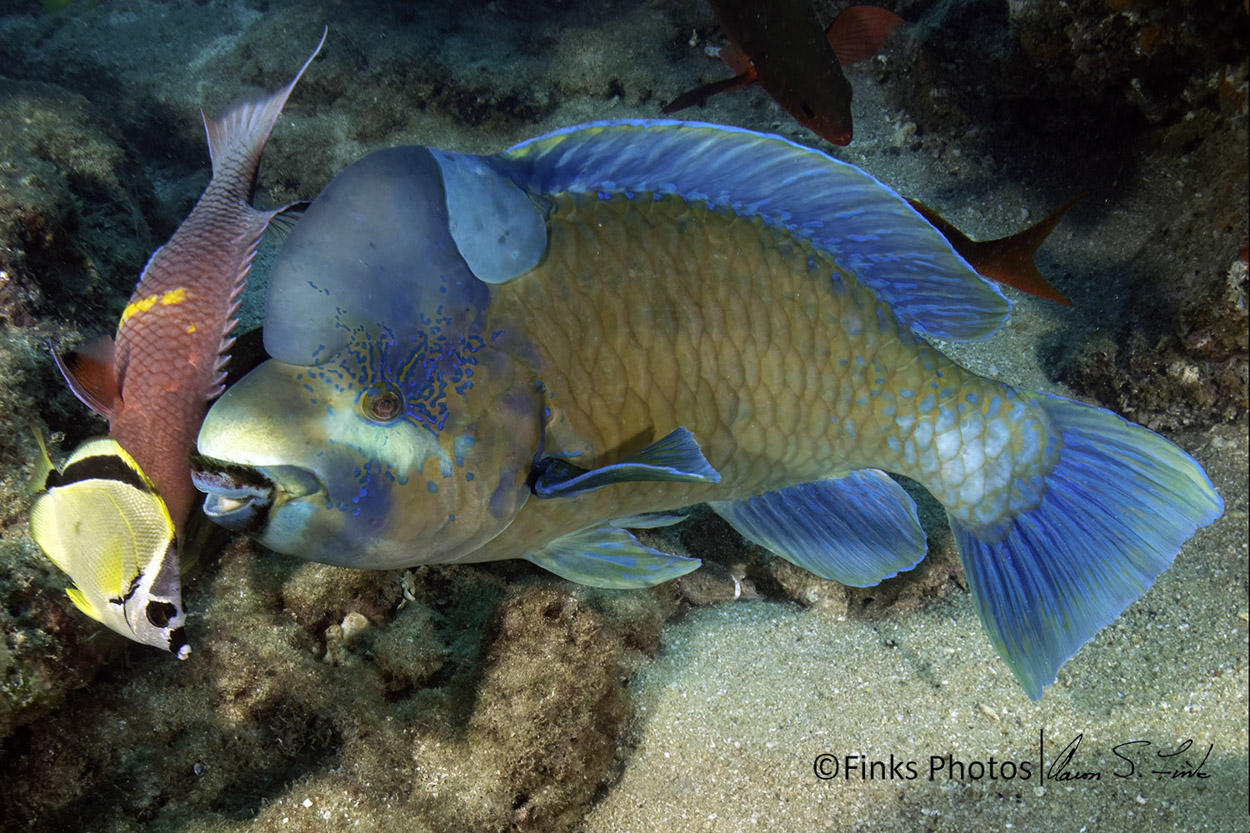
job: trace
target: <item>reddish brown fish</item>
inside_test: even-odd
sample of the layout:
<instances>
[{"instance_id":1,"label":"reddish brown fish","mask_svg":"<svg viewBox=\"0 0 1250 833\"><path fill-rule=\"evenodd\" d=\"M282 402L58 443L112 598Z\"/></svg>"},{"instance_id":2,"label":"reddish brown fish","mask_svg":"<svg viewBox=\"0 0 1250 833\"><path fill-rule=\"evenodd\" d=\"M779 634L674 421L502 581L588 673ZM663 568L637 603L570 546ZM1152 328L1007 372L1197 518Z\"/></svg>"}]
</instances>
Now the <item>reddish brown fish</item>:
<instances>
[{"instance_id":1,"label":"reddish brown fish","mask_svg":"<svg viewBox=\"0 0 1250 833\"><path fill-rule=\"evenodd\" d=\"M666 115L699 103L719 92L746 87L758 82L781 107L808 129L836 145L848 145L853 135L851 106L852 88L840 69L877 55L887 38L904 20L887 10L870 6L851 6L842 11L827 30L823 30L808 0L709 0L730 44L721 51L721 59L738 75L682 94L661 109Z\"/></svg>"},{"instance_id":2,"label":"reddish brown fish","mask_svg":"<svg viewBox=\"0 0 1250 833\"><path fill-rule=\"evenodd\" d=\"M55 358L77 398L109 420L109 436L128 452L158 489L181 540L196 494L190 478L188 460L209 401L221 394L240 298L259 240L277 211L257 211L249 202L262 150L290 93L325 41L326 34L290 83L269 97L237 102L218 119L204 117L213 171L211 180L195 207L168 242L152 255L118 323L115 340L106 337L80 353Z\"/></svg>"}]
</instances>

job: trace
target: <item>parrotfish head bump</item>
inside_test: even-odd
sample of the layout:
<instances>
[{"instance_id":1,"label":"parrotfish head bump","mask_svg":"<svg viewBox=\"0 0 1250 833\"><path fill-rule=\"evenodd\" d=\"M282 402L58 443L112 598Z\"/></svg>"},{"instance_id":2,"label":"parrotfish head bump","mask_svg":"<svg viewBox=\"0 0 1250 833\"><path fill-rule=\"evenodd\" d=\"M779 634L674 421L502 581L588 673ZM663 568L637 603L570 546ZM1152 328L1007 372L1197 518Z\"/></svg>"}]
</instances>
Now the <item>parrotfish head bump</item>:
<instances>
[{"instance_id":1,"label":"parrotfish head bump","mask_svg":"<svg viewBox=\"0 0 1250 833\"><path fill-rule=\"evenodd\" d=\"M200 431L197 486L209 494L205 510L220 524L251 532L272 549L327 563L376 569L463 559L504 529L529 495L527 477L541 443L541 403L506 325L487 324L492 285L523 274L539 261L547 244L545 215L494 160L404 146L376 152L346 168L316 199L280 249L270 278L264 344L272 357L215 402Z\"/></svg>"}]
</instances>

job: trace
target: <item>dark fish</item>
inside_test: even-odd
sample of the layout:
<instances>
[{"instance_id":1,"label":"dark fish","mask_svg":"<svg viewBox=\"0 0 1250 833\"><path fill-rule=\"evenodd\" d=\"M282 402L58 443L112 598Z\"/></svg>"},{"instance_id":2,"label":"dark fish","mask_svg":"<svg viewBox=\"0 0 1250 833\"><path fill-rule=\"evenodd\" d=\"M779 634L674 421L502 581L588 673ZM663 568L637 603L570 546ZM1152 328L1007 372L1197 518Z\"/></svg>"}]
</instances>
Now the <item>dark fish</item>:
<instances>
[{"instance_id":1,"label":"dark fish","mask_svg":"<svg viewBox=\"0 0 1250 833\"><path fill-rule=\"evenodd\" d=\"M746 87L757 82L803 126L836 145L848 145L852 138L851 87L840 68L868 59L879 52L888 37L903 20L887 10L870 6L848 6L824 32L808 0L771 0L761 3L738 0L709 0L730 43L721 53L722 60L738 75L683 94L661 109L666 115L702 102L718 92Z\"/></svg>"}]
</instances>

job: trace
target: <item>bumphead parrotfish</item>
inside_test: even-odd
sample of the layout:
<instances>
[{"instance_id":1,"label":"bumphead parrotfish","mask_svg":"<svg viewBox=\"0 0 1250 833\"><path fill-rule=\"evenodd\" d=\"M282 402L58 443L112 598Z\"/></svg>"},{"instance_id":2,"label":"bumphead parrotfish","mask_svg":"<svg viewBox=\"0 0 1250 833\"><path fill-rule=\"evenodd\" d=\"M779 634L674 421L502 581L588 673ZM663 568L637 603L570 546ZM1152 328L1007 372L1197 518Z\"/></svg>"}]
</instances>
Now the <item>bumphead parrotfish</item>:
<instances>
[{"instance_id":1,"label":"bumphead parrotfish","mask_svg":"<svg viewBox=\"0 0 1250 833\"><path fill-rule=\"evenodd\" d=\"M313 203L280 251L269 285L264 340L271 358L222 395L202 425L195 477L211 517L277 551L331 564L373 569L523 557L570 580L606 587L643 587L686 573L700 563L645 547L627 529L675 523L674 509L705 501L749 540L825 578L865 587L914 566L927 551L914 503L886 471L917 480L945 506L980 620L1028 695L1037 699L1065 660L1149 587L1195 530L1219 517L1224 506L1200 467L1172 443L1107 411L1054 396L1025 392L961 368L925 340L986 338L1005 321L1010 304L896 193L853 166L780 138L705 124L642 121L588 124L559 131L482 158L412 146L375 152L342 171Z\"/></svg>"}]
</instances>

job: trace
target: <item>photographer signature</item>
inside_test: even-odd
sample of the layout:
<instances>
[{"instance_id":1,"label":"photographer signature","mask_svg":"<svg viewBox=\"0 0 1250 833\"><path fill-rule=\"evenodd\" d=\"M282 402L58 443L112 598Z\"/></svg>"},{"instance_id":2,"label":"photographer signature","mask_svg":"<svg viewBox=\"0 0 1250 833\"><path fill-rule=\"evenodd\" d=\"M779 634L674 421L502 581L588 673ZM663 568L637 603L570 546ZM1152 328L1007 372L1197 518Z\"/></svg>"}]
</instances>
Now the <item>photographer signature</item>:
<instances>
[{"instance_id":1,"label":"photographer signature","mask_svg":"<svg viewBox=\"0 0 1250 833\"><path fill-rule=\"evenodd\" d=\"M1156 780L1205 779L1211 776L1204 768L1213 749L1213 744L1208 744L1200 759L1194 762L1196 753L1192 739L1184 739L1175 747L1161 747L1149 753L1154 744L1147 740L1131 740L1113 746L1111 752L1121 761L1111 773L1113 777L1122 778L1154 776ZM1046 780L1061 781L1102 781L1102 773L1095 770L1081 770L1074 764L1076 755L1083 741L1083 733L1078 733L1043 771Z\"/></svg>"}]
</instances>

